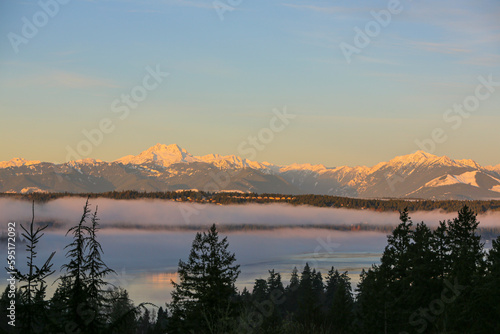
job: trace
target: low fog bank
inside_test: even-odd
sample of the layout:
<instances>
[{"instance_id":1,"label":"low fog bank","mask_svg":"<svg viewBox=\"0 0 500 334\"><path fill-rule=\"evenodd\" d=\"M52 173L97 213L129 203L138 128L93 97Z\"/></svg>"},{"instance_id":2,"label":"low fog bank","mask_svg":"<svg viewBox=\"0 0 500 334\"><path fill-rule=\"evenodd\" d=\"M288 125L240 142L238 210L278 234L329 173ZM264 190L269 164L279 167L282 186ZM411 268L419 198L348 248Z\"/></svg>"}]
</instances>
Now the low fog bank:
<instances>
[{"instance_id":1,"label":"low fog bank","mask_svg":"<svg viewBox=\"0 0 500 334\"><path fill-rule=\"evenodd\" d=\"M97 205L101 227L129 227L146 228L150 227L191 226L209 225L215 223L222 225L258 225L285 226L318 225L342 225L361 224L378 226L385 225L397 225L399 221L399 212L377 212L369 210L360 210L303 206L293 206L285 204L266 204L222 205L187 203L183 203L161 200L116 200L99 198L90 200L92 213ZM85 200L78 198L65 198L43 203L35 203L35 220L39 222L57 222L61 228L71 226L78 222L82 214ZM0 219L4 227L9 220L24 223L31 221L31 202L9 199L0 199ZM429 226L434 227L441 221L454 218L457 214L437 210L431 211L410 212L410 216L415 223L423 221ZM492 212L477 216L481 223L480 227L500 227L500 212Z\"/></svg>"}]
</instances>

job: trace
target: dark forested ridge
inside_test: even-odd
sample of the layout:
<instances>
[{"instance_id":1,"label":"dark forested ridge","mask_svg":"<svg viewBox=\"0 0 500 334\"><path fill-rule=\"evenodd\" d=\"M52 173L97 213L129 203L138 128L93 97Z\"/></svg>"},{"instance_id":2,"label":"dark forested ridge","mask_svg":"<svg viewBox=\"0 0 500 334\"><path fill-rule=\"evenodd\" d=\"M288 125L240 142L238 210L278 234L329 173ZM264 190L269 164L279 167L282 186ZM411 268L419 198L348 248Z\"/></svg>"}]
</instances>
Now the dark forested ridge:
<instances>
[{"instance_id":1,"label":"dark forested ridge","mask_svg":"<svg viewBox=\"0 0 500 334\"><path fill-rule=\"evenodd\" d=\"M411 200L397 199L365 199L323 195L307 195L263 194L231 192L224 192L214 193L188 190L187 191L150 192L128 191L97 193L83 193L79 194L69 193L32 193L28 194L0 193L0 197L21 199L39 202L44 202L64 197L91 198L106 198L123 200L142 199L157 199L172 200L180 202L214 203L221 204L272 203L288 203L294 205L308 205L320 207L327 207L384 211L400 211L406 208L411 211L429 211L439 209L448 212L456 212L465 204L477 213L500 210L500 200L475 200L471 201L451 200L431 200L415 199Z\"/></svg>"},{"instance_id":2,"label":"dark forested ridge","mask_svg":"<svg viewBox=\"0 0 500 334\"><path fill-rule=\"evenodd\" d=\"M155 334L166 333L229 334L252 333L256 334L393 333L500 333L500 238L493 240L491 249L486 251L478 233L477 215L467 206L461 207L456 218L441 222L436 230L431 230L423 223L413 224L407 209L400 212L400 223L387 238L387 243L380 262L361 274L359 283L353 292L348 274L331 267L325 274L307 265L293 270L289 282L283 282L281 274L270 269L268 279L256 279L251 290L238 291L235 286L240 271L236 255L228 250L229 242L227 237L220 237L215 223L208 231L196 233L187 262L180 260L178 266L179 282L173 282L172 302L160 307L142 304L136 307L125 289L107 284L106 277L114 271L101 260L102 248L98 241L99 225L97 209L92 213L87 199L83 213L77 224L67 230L73 241L65 248L67 262L61 269L56 292L49 300L46 295L46 278L56 273L51 264L52 255L41 261L36 260L37 243L43 242L43 227L34 227L34 219L28 227L23 227L28 255L28 270L22 273L12 265L5 269L18 280L18 284L8 286L0 298L1 330L8 333L85 333ZM10 308L13 300L15 305L14 319Z\"/></svg>"}]
</instances>

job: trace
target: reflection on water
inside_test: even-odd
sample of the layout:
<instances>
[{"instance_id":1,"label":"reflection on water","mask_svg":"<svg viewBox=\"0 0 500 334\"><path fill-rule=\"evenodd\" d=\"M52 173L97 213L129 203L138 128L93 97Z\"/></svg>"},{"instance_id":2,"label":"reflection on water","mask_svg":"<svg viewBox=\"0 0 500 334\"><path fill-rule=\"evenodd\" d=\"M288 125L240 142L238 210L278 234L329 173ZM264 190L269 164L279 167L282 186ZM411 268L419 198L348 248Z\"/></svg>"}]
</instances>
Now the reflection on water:
<instances>
[{"instance_id":1,"label":"reflection on water","mask_svg":"<svg viewBox=\"0 0 500 334\"><path fill-rule=\"evenodd\" d=\"M164 273L150 274L145 277L147 277L147 281L155 285L166 287L164 286L170 286L172 281L176 283L178 283L178 273L176 272L174 273Z\"/></svg>"},{"instance_id":2,"label":"reflection on water","mask_svg":"<svg viewBox=\"0 0 500 334\"><path fill-rule=\"evenodd\" d=\"M348 271L354 291L359 279L362 269L366 269L379 262L382 253L338 253L332 254L312 253L310 254L299 254L278 260L244 264L240 266L241 273L236 285L241 292L245 287L251 291L256 278L261 278L266 279L268 275L268 270L273 269L281 274L284 282L288 283L292 271L295 266L300 272L305 264L308 263L322 273L324 278L332 266L341 272ZM135 275L133 280L129 282L128 289L131 296L138 296L139 300L143 299L152 302L158 306L163 306L165 302L170 301L170 294L173 289L171 281L178 282L178 274L176 273L146 273Z\"/></svg>"}]
</instances>

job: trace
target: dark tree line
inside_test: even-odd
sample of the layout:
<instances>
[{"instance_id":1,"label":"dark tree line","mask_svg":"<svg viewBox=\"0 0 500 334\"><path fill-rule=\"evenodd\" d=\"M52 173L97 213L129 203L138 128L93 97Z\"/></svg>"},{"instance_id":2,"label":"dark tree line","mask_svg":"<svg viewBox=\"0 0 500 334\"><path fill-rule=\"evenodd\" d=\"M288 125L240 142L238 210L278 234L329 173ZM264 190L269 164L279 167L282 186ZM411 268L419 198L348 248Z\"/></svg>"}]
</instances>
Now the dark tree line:
<instances>
[{"instance_id":1,"label":"dark tree line","mask_svg":"<svg viewBox=\"0 0 500 334\"><path fill-rule=\"evenodd\" d=\"M57 279L58 287L50 299L46 300L47 277L53 274L51 260L55 253L54 251L40 267L36 260L37 254L36 248L46 226L35 228L34 217L28 228L21 225L23 231L22 235L27 241L27 272L22 272L16 268L6 268L19 283L13 292L8 285L0 299L0 316L5 320L9 314L8 306L15 300L15 327L2 320L0 331L7 333L20 333L24 334L39 333L87 333L91 334L110 333L164 333L159 327L154 332L156 322L153 318L164 319L166 314L162 309L158 310L158 316L151 315L143 304L136 307L129 298L127 291L107 283L105 277L115 272L106 266L101 257L102 248L97 239L99 228L97 209L91 214L88 198L83 209L83 213L77 225L70 228L66 234L72 237L71 243L65 247L67 262L61 267L62 275Z\"/></svg>"},{"instance_id":2,"label":"dark tree line","mask_svg":"<svg viewBox=\"0 0 500 334\"><path fill-rule=\"evenodd\" d=\"M484 249L480 237L476 232L478 224L475 214L466 205L458 213L458 217L447 221L442 221L437 229L432 231L423 223L414 225L405 210L401 215L401 223L390 236L379 266L375 266L362 274L357 301L359 312L358 320L361 330L365 333L500 333L500 305L499 300L500 282L498 274L500 263L498 255L500 251L500 239L494 240L492 249L487 253Z\"/></svg>"},{"instance_id":3,"label":"dark tree line","mask_svg":"<svg viewBox=\"0 0 500 334\"><path fill-rule=\"evenodd\" d=\"M325 274L307 264L300 270L294 269L287 284L283 281L280 273L270 269L268 279L256 279L251 290L237 291L235 283L240 273L234 253L229 252L228 237L220 238L215 224L206 232L196 234L187 261L179 261L179 282L173 282L172 302L159 308L136 307L124 289L106 283L106 277L113 272L102 260L102 249L97 239L99 228L97 209L91 214L88 199L78 224L67 230L73 241L66 247L67 264L63 265L57 289L51 299L46 300L46 278L55 272L51 267L52 254L38 267L35 249L42 236L44 227L34 228L33 224L23 229L28 251L28 272L14 272L20 283L15 296L17 308L17 328L1 327L5 331L11 333L121 333L139 334L180 333L213 334L251 333L260 334L273 333L294 334L319 333L500 333L500 238L494 239L492 250L486 251L477 232L478 222L475 213L467 206L462 207L454 219L440 222L437 229L431 230L423 222L414 225L406 209L400 213L400 223L389 236L380 264L362 272L359 283L353 293L348 272L340 272L332 266ZM6 310L10 301L8 287L0 299L1 316L6 319Z\"/></svg>"},{"instance_id":4,"label":"dark tree line","mask_svg":"<svg viewBox=\"0 0 500 334\"><path fill-rule=\"evenodd\" d=\"M226 204L269 203L276 203L276 198L280 198L279 202L288 203L294 205L308 205L320 207L327 207L357 209L366 209L378 211L401 211L406 208L410 211L429 211L439 209L448 212L456 212L466 205L477 213L500 210L500 200L434 200L414 199L410 200L400 199L367 199L336 196L307 194L295 195L268 193L261 194L253 193L236 193L224 192L216 193L188 190L183 191L145 192L128 190L124 191L115 191L100 193L38 193L24 194L0 193L0 197L7 197L31 200L38 202L45 202L63 197L96 198L105 198L125 200L140 199L158 199L200 202L209 200L215 203Z\"/></svg>"},{"instance_id":5,"label":"dark tree line","mask_svg":"<svg viewBox=\"0 0 500 334\"><path fill-rule=\"evenodd\" d=\"M332 267L324 278L321 272L307 265L301 271L293 270L288 286L282 282L281 274L271 270L267 279L257 279L251 292L245 289L239 293L234 286L238 273L237 266L233 266L234 254L227 253L227 239L218 242L215 226L211 228L208 234L197 234L188 263L179 262L180 282L175 284L174 298L169 308L173 312L168 333L375 333L500 333L500 238L493 241L493 248L486 252L477 231L478 223L475 213L465 205L458 213L458 217L447 221L442 221L437 229L431 230L423 222L415 225L411 220L407 210L402 211L400 217L401 222L388 237L387 244L381 259L381 263L362 273L354 296L347 272L341 273ZM223 277L227 280L224 287L214 285L209 282L218 281ZM216 271L211 266L221 264Z\"/></svg>"}]
</instances>

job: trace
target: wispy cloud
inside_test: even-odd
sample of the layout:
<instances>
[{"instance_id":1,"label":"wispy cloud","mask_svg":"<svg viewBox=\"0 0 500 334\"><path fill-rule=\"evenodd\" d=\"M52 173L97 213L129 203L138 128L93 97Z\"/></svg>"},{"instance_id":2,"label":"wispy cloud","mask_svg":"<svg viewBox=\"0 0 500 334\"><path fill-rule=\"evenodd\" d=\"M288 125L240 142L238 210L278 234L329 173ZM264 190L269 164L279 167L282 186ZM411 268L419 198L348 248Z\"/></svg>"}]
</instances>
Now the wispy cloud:
<instances>
[{"instance_id":1,"label":"wispy cloud","mask_svg":"<svg viewBox=\"0 0 500 334\"><path fill-rule=\"evenodd\" d=\"M128 13L163 13L163 11L150 9L130 9L132 10L127 10Z\"/></svg>"},{"instance_id":2,"label":"wispy cloud","mask_svg":"<svg viewBox=\"0 0 500 334\"><path fill-rule=\"evenodd\" d=\"M358 59L366 63L382 64L387 65L401 65L397 62L393 61L389 59L377 58L364 56L359 54Z\"/></svg>"},{"instance_id":3,"label":"wispy cloud","mask_svg":"<svg viewBox=\"0 0 500 334\"><path fill-rule=\"evenodd\" d=\"M170 5L186 7L204 8L208 8L213 9L212 1L207 1L185 0L145 0L147 1L141 0L130 0L129 3L137 4L142 5L146 4L161 5ZM130 11L133 12L158 12L155 10L150 10L138 8ZM116 1L122 1L118 0Z\"/></svg>"},{"instance_id":4,"label":"wispy cloud","mask_svg":"<svg viewBox=\"0 0 500 334\"><path fill-rule=\"evenodd\" d=\"M65 57L74 55L80 53L81 51L74 49L67 49L69 50L52 51L51 54L55 56L61 57Z\"/></svg>"},{"instance_id":5,"label":"wispy cloud","mask_svg":"<svg viewBox=\"0 0 500 334\"><path fill-rule=\"evenodd\" d=\"M113 9L117 11L132 13L164 13L164 11L160 10L158 6L165 5L177 6L182 7L207 8L213 9L212 1L206 1L184 0L107 0L108 2L112 1L118 3L122 3L124 2L133 6L136 5L141 6L133 9L123 9L125 8ZM146 5L154 5L156 9L148 9L143 7ZM94 0L86 0L86 1L99 3L102 1Z\"/></svg>"},{"instance_id":6,"label":"wispy cloud","mask_svg":"<svg viewBox=\"0 0 500 334\"><path fill-rule=\"evenodd\" d=\"M212 2L200 1L179 0L168 0L167 3L170 4L180 6L189 7L204 8L208 8L213 9L213 7Z\"/></svg>"},{"instance_id":7,"label":"wispy cloud","mask_svg":"<svg viewBox=\"0 0 500 334\"><path fill-rule=\"evenodd\" d=\"M101 87L110 88L116 88L120 86L107 79L89 76L78 73L58 70L53 70L44 73L29 77L19 78L9 83L9 86L24 87L32 87L30 86L42 87L77 88L97 88Z\"/></svg>"},{"instance_id":8,"label":"wispy cloud","mask_svg":"<svg viewBox=\"0 0 500 334\"><path fill-rule=\"evenodd\" d=\"M303 10L308 10L327 14L340 13L352 12L354 10L351 8L349 8L337 6L327 6L307 5L303 5L288 3L283 3L282 6Z\"/></svg>"},{"instance_id":9,"label":"wispy cloud","mask_svg":"<svg viewBox=\"0 0 500 334\"><path fill-rule=\"evenodd\" d=\"M186 60L174 62L171 66L171 68L187 73L191 73L211 76L222 77L234 77L238 75L241 75L241 71L236 67L223 61L216 59L196 59L198 60L184 59Z\"/></svg>"},{"instance_id":10,"label":"wispy cloud","mask_svg":"<svg viewBox=\"0 0 500 334\"><path fill-rule=\"evenodd\" d=\"M162 1L152 1L148 2L155 5L160 4L184 7L204 8L209 9L207 8L213 9L212 1L200 1L178 0L164 0ZM143 13L162 13L162 10L153 9L149 9L138 8L132 9L126 12ZM143 5L145 1L137 1L137 4Z\"/></svg>"},{"instance_id":11,"label":"wispy cloud","mask_svg":"<svg viewBox=\"0 0 500 334\"><path fill-rule=\"evenodd\" d=\"M407 11L409 15L406 19L433 25L451 33L457 33L461 35L478 35L483 36L498 30L500 27L498 19L500 15L500 7L498 1L477 1L473 7L470 3L462 1L462 5L456 3L460 1L449 1L432 2L432 7L425 3L413 2L411 10ZM442 15L445 11L448 15Z\"/></svg>"},{"instance_id":12,"label":"wispy cloud","mask_svg":"<svg viewBox=\"0 0 500 334\"><path fill-rule=\"evenodd\" d=\"M412 41L408 44L415 48L426 51L433 52L448 54L466 53L470 53L471 51L470 49L462 47L458 45L445 43L431 42L416 41Z\"/></svg>"},{"instance_id":13,"label":"wispy cloud","mask_svg":"<svg viewBox=\"0 0 500 334\"><path fill-rule=\"evenodd\" d=\"M500 54L485 54L483 55L478 55L467 58L465 58L458 63L469 65L484 66L499 66L500 64Z\"/></svg>"}]
</instances>

